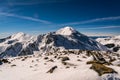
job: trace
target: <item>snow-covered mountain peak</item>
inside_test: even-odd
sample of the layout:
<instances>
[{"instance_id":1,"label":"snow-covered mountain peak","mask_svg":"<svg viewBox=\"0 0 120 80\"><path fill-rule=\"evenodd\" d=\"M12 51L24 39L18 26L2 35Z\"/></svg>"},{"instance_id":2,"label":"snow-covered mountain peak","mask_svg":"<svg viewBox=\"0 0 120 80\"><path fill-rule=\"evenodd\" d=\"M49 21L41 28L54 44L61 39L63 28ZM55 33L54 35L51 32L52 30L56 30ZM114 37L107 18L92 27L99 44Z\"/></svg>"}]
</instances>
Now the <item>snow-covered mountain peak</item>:
<instances>
[{"instance_id":1,"label":"snow-covered mountain peak","mask_svg":"<svg viewBox=\"0 0 120 80\"><path fill-rule=\"evenodd\" d=\"M62 51L64 49L69 50L67 49L82 50L89 50L104 51L108 51L107 47L104 46L93 40L87 36L83 34L82 34L70 27L66 27L64 28L63 28L55 32L51 32L46 34L37 36L38 37L31 36L21 32L13 35L11 36L9 37L11 38L7 38L2 42L0 44L0 51L1 55L0 55L1 57L5 57L11 55L9 56L25 55L33 54L35 50L36 51L39 51L41 53L46 53L51 52L53 53L59 50L60 51Z\"/></svg>"},{"instance_id":2,"label":"snow-covered mountain peak","mask_svg":"<svg viewBox=\"0 0 120 80\"><path fill-rule=\"evenodd\" d=\"M12 41L13 40L19 40L19 42L26 41L28 41L32 39L33 37L29 35L22 32L18 32L20 33L14 34L11 36Z\"/></svg>"},{"instance_id":3,"label":"snow-covered mountain peak","mask_svg":"<svg viewBox=\"0 0 120 80\"><path fill-rule=\"evenodd\" d=\"M55 32L55 33L53 32L46 34L41 38L41 41L39 45L39 49L40 49L42 53L50 52L54 52L55 50L59 49L60 51L64 49L72 49L87 50L93 50L104 51L108 51L107 47L104 46L95 41L83 34L82 34L70 27L66 27L64 28L63 28Z\"/></svg>"},{"instance_id":4,"label":"snow-covered mountain peak","mask_svg":"<svg viewBox=\"0 0 120 80\"><path fill-rule=\"evenodd\" d=\"M14 34L10 37L16 39L22 37L26 35L25 33L21 32Z\"/></svg>"},{"instance_id":5,"label":"snow-covered mountain peak","mask_svg":"<svg viewBox=\"0 0 120 80\"><path fill-rule=\"evenodd\" d=\"M78 32L76 30L71 27L67 26L67 27L62 28L57 31L56 30L56 34L65 35L71 35L73 33Z\"/></svg>"}]
</instances>

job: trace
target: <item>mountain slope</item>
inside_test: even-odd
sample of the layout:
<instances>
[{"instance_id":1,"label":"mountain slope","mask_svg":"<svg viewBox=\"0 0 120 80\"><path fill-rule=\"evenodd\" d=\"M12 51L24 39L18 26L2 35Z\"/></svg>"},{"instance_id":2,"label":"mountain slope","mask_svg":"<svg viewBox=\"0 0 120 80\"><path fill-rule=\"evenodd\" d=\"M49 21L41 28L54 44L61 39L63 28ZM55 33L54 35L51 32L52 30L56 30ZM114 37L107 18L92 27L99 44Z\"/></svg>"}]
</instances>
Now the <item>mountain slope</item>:
<instances>
[{"instance_id":1,"label":"mountain slope","mask_svg":"<svg viewBox=\"0 0 120 80\"><path fill-rule=\"evenodd\" d=\"M35 38L29 35L25 34L21 32L16 34L15 34L11 36L10 37L5 39L4 41L0 43L0 57L5 57L10 56L14 57L20 55L24 55L33 54L33 50L37 50L37 47L33 47L35 46L34 42L35 44Z\"/></svg>"},{"instance_id":2,"label":"mountain slope","mask_svg":"<svg viewBox=\"0 0 120 80\"><path fill-rule=\"evenodd\" d=\"M108 49L104 46L90 38L85 35L82 34L70 27L67 27L63 28L55 32L49 33L44 36L42 40L42 41L39 46L40 50L42 50L42 52L43 52L47 51L45 52L54 51L56 48L57 50L62 49L73 49L88 50L96 50L107 51Z\"/></svg>"},{"instance_id":3,"label":"mountain slope","mask_svg":"<svg viewBox=\"0 0 120 80\"><path fill-rule=\"evenodd\" d=\"M0 46L0 57L13 56L25 55L29 55L34 53L34 51L39 51L39 53L56 52L57 50L61 51L62 50L69 49L73 49L88 50L92 50L105 51L109 50L107 48L96 41L90 38L85 35L80 33L74 29L70 27L67 27L63 28L55 32L51 32L46 34L40 35L36 37L31 36L23 33L18 33L11 36L7 38L0 40L1 41Z\"/></svg>"}]
</instances>

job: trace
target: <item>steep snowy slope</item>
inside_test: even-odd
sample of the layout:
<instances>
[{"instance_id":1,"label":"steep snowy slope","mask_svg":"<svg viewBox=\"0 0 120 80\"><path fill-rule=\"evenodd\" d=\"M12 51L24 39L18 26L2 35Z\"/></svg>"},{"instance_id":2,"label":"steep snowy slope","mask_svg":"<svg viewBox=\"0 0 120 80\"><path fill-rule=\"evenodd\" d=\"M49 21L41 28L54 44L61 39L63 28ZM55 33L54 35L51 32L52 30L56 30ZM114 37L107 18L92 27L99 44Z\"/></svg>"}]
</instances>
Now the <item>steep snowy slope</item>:
<instances>
[{"instance_id":1,"label":"steep snowy slope","mask_svg":"<svg viewBox=\"0 0 120 80\"><path fill-rule=\"evenodd\" d=\"M67 27L63 28L55 32L52 32L45 35L42 39L42 41L39 45L39 49L43 52L51 52L49 51L55 52L56 50L69 49L73 49L88 50L98 50L105 51L109 50L107 48L96 41L90 38L85 35L82 34L70 27Z\"/></svg>"},{"instance_id":2,"label":"steep snowy slope","mask_svg":"<svg viewBox=\"0 0 120 80\"><path fill-rule=\"evenodd\" d=\"M115 52L120 52L120 35L118 36L111 37L105 38L99 38L95 40L106 46Z\"/></svg>"},{"instance_id":3,"label":"steep snowy slope","mask_svg":"<svg viewBox=\"0 0 120 80\"><path fill-rule=\"evenodd\" d=\"M34 43L36 38L33 37L29 35L25 34L21 32L16 34L15 34L11 36L10 37L5 39L5 40L0 43L0 57L15 56L13 57L20 55L34 54L33 53L33 49L32 51L33 47L35 50L35 46L34 48L35 44Z\"/></svg>"},{"instance_id":4,"label":"steep snowy slope","mask_svg":"<svg viewBox=\"0 0 120 80\"><path fill-rule=\"evenodd\" d=\"M67 27L69 26L62 28L57 31L56 30L56 34L65 35L73 35L71 34L78 32L71 27Z\"/></svg>"}]
</instances>

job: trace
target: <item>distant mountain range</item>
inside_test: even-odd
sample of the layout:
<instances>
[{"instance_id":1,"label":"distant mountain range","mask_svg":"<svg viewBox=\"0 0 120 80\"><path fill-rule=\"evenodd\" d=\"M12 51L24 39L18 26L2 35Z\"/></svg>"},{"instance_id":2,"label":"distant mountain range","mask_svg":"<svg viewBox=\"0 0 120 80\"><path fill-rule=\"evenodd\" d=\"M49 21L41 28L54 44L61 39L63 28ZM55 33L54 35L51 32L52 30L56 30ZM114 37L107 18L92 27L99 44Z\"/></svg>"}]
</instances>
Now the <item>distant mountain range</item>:
<instances>
[{"instance_id":1,"label":"distant mountain range","mask_svg":"<svg viewBox=\"0 0 120 80\"><path fill-rule=\"evenodd\" d=\"M120 52L120 35L117 36L105 38L99 38L95 40L97 41L104 45L110 49L114 52Z\"/></svg>"},{"instance_id":2,"label":"distant mountain range","mask_svg":"<svg viewBox=\"0 0 120 80\"><path fill-rule=\"evenodd\" d=\"M93 39L102 38L107 38L112 36L88 36Z\"/></svg>"},{"instance_id":3,"label":"distant mountain range","mask_svg":"<svg viewBox=\"0 0 120 80\"><path fill-rule=\"evenodd\" d=\"M70 27L65 27L61 29L60 29L55 32L51 32L46 34L40 35L36 37L31 36L23 33L21 32L8 37L3 39L0 39L0 57L3 58L1 57L6 57L24 55L29 55L34 53L34 51L39 51L37 52L42 53L44 54L50 52L55 52L59 50L71 49L88 50L106 51L108 50L107 47L104 46L93 39L83 34L82 34L74 29Z\"/></svg>"}]
</instances>

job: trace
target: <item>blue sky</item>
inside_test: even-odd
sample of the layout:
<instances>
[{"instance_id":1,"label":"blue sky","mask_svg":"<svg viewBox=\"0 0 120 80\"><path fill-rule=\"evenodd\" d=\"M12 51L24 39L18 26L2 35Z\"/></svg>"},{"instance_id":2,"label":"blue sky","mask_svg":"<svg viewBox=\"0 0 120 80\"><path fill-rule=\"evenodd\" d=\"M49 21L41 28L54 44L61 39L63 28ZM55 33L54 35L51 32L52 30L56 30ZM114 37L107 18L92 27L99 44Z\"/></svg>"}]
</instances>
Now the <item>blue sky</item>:
<instances>
[{"instance_id":1,"label":"blue sky","mask_svg":"<svg viewBox=\"0 0 120 80\"><path fill-rule=\"evenodd\" d=\"M119 30L120 32L120 0L4 0L0 0L0 37L5 37L12 34L19 32L23 32L35 35L43 33L46 33L50 31L56 31L56 30L65 26L71 26L76 29L82 33L89 35L118 35L120 34Z\"/></svg>"}]
</instances>

